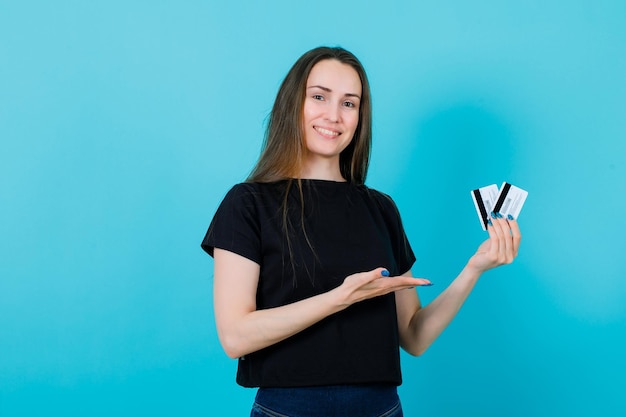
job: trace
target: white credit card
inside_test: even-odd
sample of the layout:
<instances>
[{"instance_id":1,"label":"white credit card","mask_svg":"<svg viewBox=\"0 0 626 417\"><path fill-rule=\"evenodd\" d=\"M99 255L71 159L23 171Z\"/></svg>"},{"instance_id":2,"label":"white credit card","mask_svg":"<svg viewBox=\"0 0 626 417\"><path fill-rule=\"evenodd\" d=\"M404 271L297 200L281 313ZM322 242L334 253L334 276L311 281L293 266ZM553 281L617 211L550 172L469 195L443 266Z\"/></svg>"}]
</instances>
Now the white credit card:
<instances>
[{"instance_id":1,"label":"white credit card","mask_svg":"<svg viewBox=\"0 0 626 417\"><path fill-rule=\"evenodd\" d=\"M496 184L492 184L471 191L471 195L482 226L483 230L487 230L487 226L490 213L492 212L497 200L499 192L498 188Z\"/></svg>"},{"instance_id":2,"label":"white credit card","mask_svg":"<svg viewBox=\"0 0 626 417\"><path fill-rule=\"evenodd\" d=\"M510 215L516 220L518 217L529 192L510 184L505 181L499 189L495 183L487 186L472 190L471 195L483 230L487 230L487 226L491 212L499 213L506 218Z\"/></svg>"},{"instance_id":3,"label":"white credit card","mask_svg":"<svg viewBox=\"0 0 626 417\"><path fill-rule=\"evenodd\" d=\"M499 213L504 217L511 216L517 220L528 194L528 192L520 188L505 182L504 182L500 188L499 194L493 209L494 212Z\"/></svg>"}]
</instances>

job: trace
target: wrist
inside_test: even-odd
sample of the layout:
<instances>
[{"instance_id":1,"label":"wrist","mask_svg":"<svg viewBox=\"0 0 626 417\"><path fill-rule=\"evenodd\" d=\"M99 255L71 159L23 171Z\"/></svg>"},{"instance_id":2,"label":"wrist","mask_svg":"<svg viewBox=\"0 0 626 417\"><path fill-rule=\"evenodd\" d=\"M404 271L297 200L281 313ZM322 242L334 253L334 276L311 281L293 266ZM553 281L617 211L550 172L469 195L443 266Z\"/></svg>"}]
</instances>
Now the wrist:
<instances>
[{"instance_id":1,"label":"wrist","mask_svg":"<svg viewBox=\"0 0 626 417\"><path fill-rule=\"evenodd\" d=\"M350 306L350 303L346 294L346 291L343 290L342 285L329 291L324 294L327 307L331 315L338 312L344 310Z\"/></svg>"},{"instance_id":2,"label":"wrist","mask_svg":"<svg viewBox=\"0 0 626 417\"><path fill-rule=\"evenodd\" d=\"M468 263L462 270L462 274L468 276L468 278L476 280L485 272L485 270L471 264L473 263L469 262Z\"/></svg>"}]
</instances>

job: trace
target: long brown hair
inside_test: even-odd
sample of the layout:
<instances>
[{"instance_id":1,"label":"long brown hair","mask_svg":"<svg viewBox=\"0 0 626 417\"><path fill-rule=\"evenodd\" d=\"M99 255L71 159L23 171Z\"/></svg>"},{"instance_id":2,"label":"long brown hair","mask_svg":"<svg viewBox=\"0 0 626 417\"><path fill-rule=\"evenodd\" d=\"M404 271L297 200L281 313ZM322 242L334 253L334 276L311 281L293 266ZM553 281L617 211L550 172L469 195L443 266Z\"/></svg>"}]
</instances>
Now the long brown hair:
<instances>
[{"instance_id":1,"label":"long brown hair","mask_svg":"<svg viewBox=\"0 0 626 417\"><path fill-rule=\"evenodd\" d=\"M339 47L318 47L307 52L296 61L281 84L268 121L262 152L256 165L247 179L247 182L261 182L266 183L287 180L282 205L282 225L293 274L292 279L294 287L298 284L290 229L294 228L288 217L288 201L291 188L295 181L300 200L300 226L312 254L317 260L317 255L306 231L304 220L304 196L300 177L303 165L306 146L303 129L303 109L306 96L306 84L312 68L319 62L325 60L335 60L351 66L359 75L362 87L358 124L350 144L341 152L339 160L341 174L346 181L358 185L364 184L368 169L372 138L371 125L372 115L370 87L363 65L351 52ZM313 280L311 273L303 262L309 279Z\"/></svg>"},{"instance_id":2,"label":"long brown hair","mask_svg":"<svg viewBox=\"0 0 626 417\"><path fill-rule=\"evenodd\" d=\"M281 84L268 121L262 153L256 165L247 179L250 182L273 182L278 180L299 178L303 165L306 146L304 138L302 117L308 77L313 67L319 62L325 60L335 60L351 66L359 75L362 86L362 94L359 111L359 122L351 142L340 154L340 172L347 181L359 185L364 184L368 169L372 139L371 124L372 114L370 89L367 77L362 64L351 52L339 47L318 47L307 52L296 61Z\"/></svg>"}]
</instances>

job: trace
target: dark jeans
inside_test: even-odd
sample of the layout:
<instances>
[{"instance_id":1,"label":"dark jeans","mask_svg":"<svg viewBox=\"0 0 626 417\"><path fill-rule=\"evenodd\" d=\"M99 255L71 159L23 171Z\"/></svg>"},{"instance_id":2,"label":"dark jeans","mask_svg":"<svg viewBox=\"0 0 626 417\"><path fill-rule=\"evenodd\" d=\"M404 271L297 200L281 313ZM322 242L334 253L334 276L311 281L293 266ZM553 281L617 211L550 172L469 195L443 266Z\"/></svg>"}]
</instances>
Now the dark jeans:
<instances>
[{"instance_id":1,"label":"dark jeans","mask_svg":"<svg viewBox=\"0 0 626 417\"><path fill-rule=\"evenodd\" d=\"M250 416L255 417L403 417L402 410L397 392L397 387L388 385L344 385L340 386L309 387L293 388L259 388Z\"/></svg>"}]
</instances>

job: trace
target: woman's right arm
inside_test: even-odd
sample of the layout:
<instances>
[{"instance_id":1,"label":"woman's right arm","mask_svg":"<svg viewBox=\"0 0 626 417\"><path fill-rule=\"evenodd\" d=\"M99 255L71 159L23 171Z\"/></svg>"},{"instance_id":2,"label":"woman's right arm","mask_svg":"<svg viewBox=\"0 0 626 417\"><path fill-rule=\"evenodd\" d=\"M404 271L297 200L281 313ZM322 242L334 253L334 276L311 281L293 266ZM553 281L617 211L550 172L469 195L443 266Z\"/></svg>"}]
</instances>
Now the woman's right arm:
<instances>
[{"instance_id":1,"label":"woman's right arm","mask_svg":"<svg viewBox=\"0 0 626 417\"><path fill-rule=\"evenodd\" d=\"M347 277L342 285L328 292L284 306L260 310L256 310L256 297L260 268L258 264L244 257L230 251L214 248L214 301L215 317L219 339L227 355L232 358L237 358L280 342L333 314L340 311L357 302L399 290L425 284L429 281L417 278L399 277L387 278L382 276L383 267L366 272L357 273Z\"/></svg>"}]
</instances>

